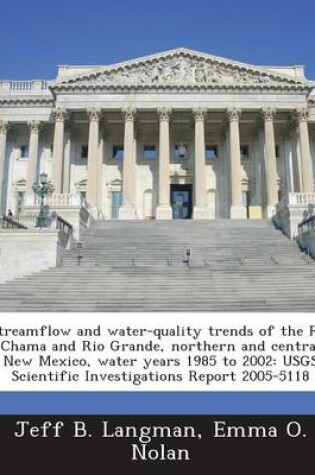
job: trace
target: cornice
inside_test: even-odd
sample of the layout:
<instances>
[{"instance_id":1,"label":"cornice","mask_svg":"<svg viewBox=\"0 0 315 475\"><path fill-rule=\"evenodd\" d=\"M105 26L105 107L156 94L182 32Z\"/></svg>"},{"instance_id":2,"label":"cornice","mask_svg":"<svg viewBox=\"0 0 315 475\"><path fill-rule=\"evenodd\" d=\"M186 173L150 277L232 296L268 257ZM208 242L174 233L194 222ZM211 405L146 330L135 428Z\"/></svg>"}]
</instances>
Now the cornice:
<instances>
[{"instance_id":1,"label":"cornice","mask_svg":"<svg viewBox=\"0 0 315 475\"><path fill-rule=\"evenodd\" d=\"M180 94L189 93L198 93L202 94L213 93L229 93L233 94L240 93L264 93L275 92L280 94L289 93L308 94L310 90L308 86L304 84L282 85L278 84L260 85L212 85L203 86L199 85L192 86L188 85L174 86L168 85L162 86L152 86L148 87L141 85L118 85L106 86L90 84L60 84L55 86L55 94L76 94L80 95L85 94L127 94L140 93L144 94L157 93L161 94L166 93Z\"/></svg>"},{"instance_id":2,"label":"cornice","mask_svg":"<svg viewBox=\"0 0 315 475\"><path fill-rule=\"evenodd\" d=\"M53 107L55 102L53 97L35 97L33 96L27 97L11 96L8 96L4 97L0 97L0 105L6 106L19 107L23 106L27 107L36 106L42 106Z\"/></svg>"}]
</instances>

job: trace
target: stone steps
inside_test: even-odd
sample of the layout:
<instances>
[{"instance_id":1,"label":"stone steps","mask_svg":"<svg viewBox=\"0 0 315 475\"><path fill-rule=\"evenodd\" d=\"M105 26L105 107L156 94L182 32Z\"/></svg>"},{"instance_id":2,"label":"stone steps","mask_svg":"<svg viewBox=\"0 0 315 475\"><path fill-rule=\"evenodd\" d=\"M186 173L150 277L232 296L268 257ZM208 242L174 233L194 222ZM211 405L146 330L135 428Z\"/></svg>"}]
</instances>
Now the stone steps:
<instances>
[{"instance_id":1,"label":"stone steps","mask_svg":"<svg viewBox=\"0 0 315 475\"><path fill-rule=\"evenodd\" d=\"M312 288L315 278L315 264L307 260L296 245L275 229L269 221L246 221L220 220L216 221L126 222L99 222L83 233L80 266L77 259L77 248L64 253L61 267L47 270L0 286L0 299L1 311L62 311L66 312L95 311L251 311L315 311L315 295ZM189 268L183 261L186 247L191 248L192 254Z\"/></svg>"}]
</instances>

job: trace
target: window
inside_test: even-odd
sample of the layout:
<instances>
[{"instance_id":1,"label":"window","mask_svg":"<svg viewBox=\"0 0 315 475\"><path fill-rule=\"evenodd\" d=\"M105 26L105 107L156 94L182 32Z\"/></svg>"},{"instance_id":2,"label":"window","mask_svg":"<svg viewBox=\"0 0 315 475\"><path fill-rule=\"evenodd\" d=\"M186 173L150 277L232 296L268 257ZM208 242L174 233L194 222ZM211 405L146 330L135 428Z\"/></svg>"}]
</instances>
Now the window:
<instances>
[{"instance_id":1,"label":"window","mask_svg":"<svg viewBox=\"0 0 315 475\"><path fill-rule=\"evenodd\" d=\"M218 146L216 145L206 145L205 153L206 159L207 160L213 160L218 158Z\"/></svg>"},{"instance_id":2,"label":"window","mask_svg":"<svg viewBox=\"0 0 315 475\"><path fill-rule=\"evenodd\" d=\"M280 147L281 146L277 145L275 147L275 154L276 158L280 158Z\"/></svg>"},{"instance_id":3,"label":"window","mask_svg":"<svg viewBox=\"0 0 315 475\"><path fill-rule=\"evenodd\" d=\"M248 159L249 157L249 149L248 145L241 145L240 148L240 153L241 159Z\"/></svg>"},{"instance_id":4,"label":"window","mask_svg":"<svg viewBox=\"0 0 315 475\"><path fill-rule=\"evenodd\" d=\"M124 157L124 149L123 145L113 145L113 151L112 158L118 160L122 160Z\"/></svg>"},{"instance_id":5,"label":"window","mask_svg":"<svg viewBox=\"0 0 315 475\"><path fill-rule=\"evenodd\" d=\"M188 158L188 146L184 144L180 143L182 144L176 144L174 150L174 158L178 160L184 159Z\"/></svg>"},{"instance_id":6,"label":"window","mask_svg":"<svg viewBox=\"0 0 315 475\"><path fill-rule=\"evenodd\" d=\"M49 151L50 149L50 158L53 158L53 144L51 144L50 147Z\"/></svg>"},{"instance_id":7,"label":"window","mask_svg":"<svg viewBox=\"0 0 315 475\"><path fill-rule=\"evenodd\" d=\"M28 158L29 154L29 149L28 145L22 145L19 147L20 151L20 158Z\"/></svg>"},{"instance_id":8,"label":"window","mask_svg":"<svg viewBox=\"0 0 315 475\"><path fill-rule=\"evenodd\" d=\"M144 145L143 154L143 159L146 160L153 160L157 158L157 150L155 145Z\"/></svg>"},{"instance_id":9,"label":"window","mask_svg":"<svg viewBox=\"0 0 315 475\"><path fill-rule=\"evenodd\" d=\"M86 144L82 144L81 147L81 158L83 159L87 159L88 157L88 145Z\"/></svg>"}]
</instances>

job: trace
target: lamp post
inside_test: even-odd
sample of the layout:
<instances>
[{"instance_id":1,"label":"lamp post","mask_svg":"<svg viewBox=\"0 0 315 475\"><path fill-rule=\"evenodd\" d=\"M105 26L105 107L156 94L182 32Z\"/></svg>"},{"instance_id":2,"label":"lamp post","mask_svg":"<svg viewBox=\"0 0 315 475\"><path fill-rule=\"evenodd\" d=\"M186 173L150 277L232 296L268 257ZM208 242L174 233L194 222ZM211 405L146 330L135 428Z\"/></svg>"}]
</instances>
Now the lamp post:
<instances>
[{"instance_id":1,"label":"lamp post","mask_svg":"<svg viewBox=\"0 0 315 475\"><path fill-rule=\"evenodd\" d=\"M48 175L44 172L39 175L40 180L40 184L34 183L32 187L33 192L40 198L40 210L37 218L36 227L42 228L46 228L50 227L51 221L49 214L49 209L48 205L45 205L45 196L51 196L54 191L54 188L50 181L48 181Z\"/></svg>"}]
</instances>

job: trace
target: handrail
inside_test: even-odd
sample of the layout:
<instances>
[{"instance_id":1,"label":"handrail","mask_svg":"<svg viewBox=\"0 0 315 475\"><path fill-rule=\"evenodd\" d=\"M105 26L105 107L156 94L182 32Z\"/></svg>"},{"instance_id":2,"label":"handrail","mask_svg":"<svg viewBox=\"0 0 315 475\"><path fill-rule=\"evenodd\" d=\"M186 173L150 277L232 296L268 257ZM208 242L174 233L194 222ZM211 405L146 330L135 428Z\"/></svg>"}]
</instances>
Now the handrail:
<instances>
[{"instance_id":1,"label":"handrail","mask_svg":"<svg viewBox=\"0 0 315 475\"><path fill-rule=\"evenodd\" d=\"M73 232L73 226L68 222L58 215L56 215L56 229L61 230L66 233L68 234L72 234Z\"/></svg>"},{"instance_id":2,"label":"handrail","mask_svg":"<svg viewBox=\"0 0 315 475\"><path fill-rule=\"evenodd\" d=\"M298 226L298 232L299 234L303 234L306 232L310 231L310 230L315 228L315 215L313 215L309 217L301 222Z\"/></svg>"},{"instance_id":3,"label":"handrail","mask_svg":"<svg viewBox=\"0 0 315 475\"><path fill-rule=\"evenodd\" d=\"M27 227L23 224L19 222L19 219L17 219L17 220L10 216L2 216L0 220L0 227L3 229L27 229Z\"/></svg>"}]
</instances>

